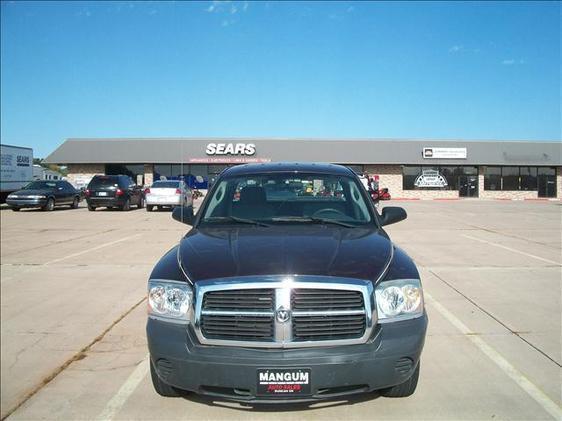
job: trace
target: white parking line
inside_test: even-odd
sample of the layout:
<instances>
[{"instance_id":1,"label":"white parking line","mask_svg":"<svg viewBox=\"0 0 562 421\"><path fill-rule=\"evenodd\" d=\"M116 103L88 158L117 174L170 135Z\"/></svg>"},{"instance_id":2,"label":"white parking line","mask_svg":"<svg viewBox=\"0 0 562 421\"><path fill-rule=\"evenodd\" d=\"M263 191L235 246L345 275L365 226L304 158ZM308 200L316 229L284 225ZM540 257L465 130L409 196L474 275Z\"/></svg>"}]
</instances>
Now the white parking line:
<instances>
[{"instance_id":1,"label":"white parking line","mask_svg":"<svg viewBox=\"0 0 562 421\"><path fill-rule=\"evenodd\" d=\"M88 249L75 253L59 258L47 262L43 265L48 265L62 261L71 258L75 257L94 251L125 241L129 240L136 237L143 235L141 234L136 234L126 237L110 242L102 244L92 248Z\"/></svg>"},{"instance_id":2,"label":"white parking line","mask_svg":"<svg viewBox=\"0 0 562 421\"><path fill-rule=\"evenodd\" d=\"M497 247L529 257L548 263L550 263L558 266L562 266L562 263L547 259L515 249L493 242L485 240L470 236L471 235L462 234L463 237L490 245Z\"/></svg>"},{"instance_id":3,"label":"white parking line","mask_svg":"<svg viewBox=\"0 0 562 421\"><path fill-rule=\"evenodd\" d=\"M557 420L562 420L562 408L548 397L545 393L529 380L518 370L500 354L479 337L455 316L439 303L428 293L424 291L424 298L444 317L462 333L489 358L506 374L514 381L544 409Z\"/></svg>"},{"instance_id":4,"label":"white parking line","mask_svg":"<svg viewBox=\"0 0 562 421\"><path fill-rule=\"evenodd\" d=\"M148 353L145 358L141 361L119 390L107 404L105 408L96 419L98 420L109 421L118 413L129 398L134 392L140 383L146 376L148 374L149 362Z\"/></svg>"}]
</instances>

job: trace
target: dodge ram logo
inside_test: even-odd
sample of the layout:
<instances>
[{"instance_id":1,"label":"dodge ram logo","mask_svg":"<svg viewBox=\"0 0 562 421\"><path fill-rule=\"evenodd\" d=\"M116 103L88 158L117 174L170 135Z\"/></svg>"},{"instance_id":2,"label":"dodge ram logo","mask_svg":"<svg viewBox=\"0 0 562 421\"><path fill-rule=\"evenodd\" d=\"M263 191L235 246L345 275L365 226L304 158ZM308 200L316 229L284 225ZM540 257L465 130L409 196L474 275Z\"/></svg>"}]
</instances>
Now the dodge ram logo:
<instances>
[{"instance_id":1,"label":"dodge ram logo","mask_svg":"<svg viewBox=\"0 0 562 421\"><path fill-rule=\"evenodd\" d=\"M290 318L290 311L282 307L276 311L276 317L278 322L283 323L287 322Z\"/></svg>"}]
</instances>

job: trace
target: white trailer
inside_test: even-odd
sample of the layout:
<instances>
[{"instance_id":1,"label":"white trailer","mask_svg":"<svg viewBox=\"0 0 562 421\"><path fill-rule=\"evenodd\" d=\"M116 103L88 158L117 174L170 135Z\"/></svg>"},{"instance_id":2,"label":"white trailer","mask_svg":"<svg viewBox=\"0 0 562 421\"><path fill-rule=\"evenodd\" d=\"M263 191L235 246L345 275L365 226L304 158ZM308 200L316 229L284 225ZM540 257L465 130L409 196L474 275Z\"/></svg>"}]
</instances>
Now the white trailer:
<instances>
[{"instance_id":1,"label":"white trailer","mask_svg":"<svg viewBox=\"0 0 562 421\"><path fill-rule=\"evenodd\" d=\"M0 202L4 203L8 194L15 191L19 190L33 180L33 150L30 148L1 144L0 147Z\"/></svg>"}]
</instances>

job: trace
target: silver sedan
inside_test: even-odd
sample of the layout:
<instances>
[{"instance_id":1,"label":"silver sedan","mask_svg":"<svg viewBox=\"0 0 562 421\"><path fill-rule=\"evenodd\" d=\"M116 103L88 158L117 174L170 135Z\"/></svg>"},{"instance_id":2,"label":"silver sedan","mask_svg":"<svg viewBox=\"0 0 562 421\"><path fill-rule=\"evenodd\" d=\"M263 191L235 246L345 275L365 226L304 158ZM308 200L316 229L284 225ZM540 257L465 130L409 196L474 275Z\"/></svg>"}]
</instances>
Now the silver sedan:
<instances>
[{"instance_id":1,"label":"silver sedan","mask_svg":"<svg viewBox=\"0 0 562 421\"><path fill-rule=\"evenodd\" d=\"M159 209L164 207L187 206L193 206L193 198L191 189L186 184L184 181L170 180L165 181L155 181L150 187L145 190L146 210L151 212L155 206Z\"/></svg>"}]
</instances>

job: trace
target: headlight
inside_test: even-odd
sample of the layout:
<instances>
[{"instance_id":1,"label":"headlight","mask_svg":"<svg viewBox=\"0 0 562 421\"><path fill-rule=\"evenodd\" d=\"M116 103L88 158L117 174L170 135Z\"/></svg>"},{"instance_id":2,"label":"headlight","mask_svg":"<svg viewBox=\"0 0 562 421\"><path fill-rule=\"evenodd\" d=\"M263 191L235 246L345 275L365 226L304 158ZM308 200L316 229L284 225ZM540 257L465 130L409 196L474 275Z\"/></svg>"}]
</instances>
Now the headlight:
<instances>
[{"instance_id":1,"label":"headlight","mask_svg":"<svg viewBox=\"0 0 562 421\"><path fill-rule=\"evenodd\" d=\"M149 315L170 319L170 321L183 322L187 323L191 319L192 311L193 291L190 285L187 283L175 281L159 280L149 280L148 287L148 309Z\"/></svg>"},{"instance_id":2,"label":"headlight","mask_svg":"<svg viewBox=\"0 0 562 421\"><path fill-rule=\"evenodd\" d=\"M403 280L393 280L381 282L375 289L375 294L377 306L378 320L382 323L413 318L421 316L424 309L423 292L420 279L405 279Z\"/></svg>"}]
</instances>

